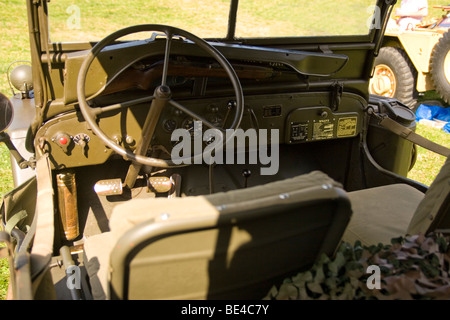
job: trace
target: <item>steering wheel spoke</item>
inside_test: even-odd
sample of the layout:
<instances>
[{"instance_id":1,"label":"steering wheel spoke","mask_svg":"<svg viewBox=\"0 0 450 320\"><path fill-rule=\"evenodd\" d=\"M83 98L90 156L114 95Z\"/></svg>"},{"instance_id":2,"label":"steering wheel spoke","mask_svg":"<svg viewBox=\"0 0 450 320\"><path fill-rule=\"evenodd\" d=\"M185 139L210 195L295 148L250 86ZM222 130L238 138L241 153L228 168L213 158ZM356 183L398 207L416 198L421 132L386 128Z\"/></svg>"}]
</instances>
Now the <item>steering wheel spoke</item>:
<instances>
[{"instance_id":1,"label":"steering wheel spoke","mask_svg":"<svg viewBox=\"0 0 450 320\"><path fill-rule=\"evenodd\" d=\"M164 86L167 84L167 80L168 70L170 58L170 52L172 40L172 33L168 32L166 32L167 39L166 40L166 44L164 58L164 65L162 75L162 81L161 85Z\"/></svg>"},{"instance_id":2,"label":"steering wheel spoke","mask_svg":"<svg viewBox=\"0 0 450 320\"><path fill-rule=\"evenodd\" d=\"M195 120L200 121L209 128L212 129L216 129L222 131L220 132L225 132L225 129L218 127L207 120L205 118L185 107L179 103L173 100L169 100L169 104L191 117Z\"/></svg>"},{"instance_id":3,"label":"steering wheel spoke","mask_svg":"<svg viewBox=\"0 0 450 320\"><path fill-rule=\"evenodd\" d=\"M101 107L93 108L91 108L91 111L92 115L97 116L103 113L120 109L128 108L132 106L146 103L151 102L154 98L153 94L152 96L149 96L141 98L131 100L119 103Z\"/></svg>"}]
</instances>

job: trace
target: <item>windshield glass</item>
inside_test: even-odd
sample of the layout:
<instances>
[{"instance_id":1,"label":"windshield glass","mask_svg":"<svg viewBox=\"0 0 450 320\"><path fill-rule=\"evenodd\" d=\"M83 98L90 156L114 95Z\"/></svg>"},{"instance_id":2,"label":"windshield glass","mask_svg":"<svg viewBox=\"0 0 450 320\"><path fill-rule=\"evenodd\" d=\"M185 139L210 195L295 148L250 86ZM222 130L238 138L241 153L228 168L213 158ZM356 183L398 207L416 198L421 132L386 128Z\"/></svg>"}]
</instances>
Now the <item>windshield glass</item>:
<instances>
[{"instance_id":1,"label":"windshield glass","mask_svg":"<svg viewBox=\"0 0 450 320\"><path fill-rule=\"evenodd\" d=\"M139 24L165 24L184 29L201 37L208 38L226 38L228 30L228 21L230 10L230 0L135 0L131 1L105 0L100 2L88 0L53 0L48 4L50 37L52 42L97 41L116 30L129 26ZM346 0L342 1L318 0L240 0L237 14L236 33L236 38L254 37L258 38L272 37L313 36L342 35L365 35L369 33L370 22L374 12L374 0Z\"/></svg>"},{"instance_id":2,"label":"windshield glass","mask_svg":"<svg viewBox=\"0 0 450 320\"><path fill-rule=\"evenodd\" d=\"M369 33L371 18L374 12L374 0L343 0L339 1L321 0L293 0L274 0L270 1L250 0L240 0L239 5L238 18L236 32L236 37L280 37L346 35L365 35Z\"/></svg>"}]
</instances>

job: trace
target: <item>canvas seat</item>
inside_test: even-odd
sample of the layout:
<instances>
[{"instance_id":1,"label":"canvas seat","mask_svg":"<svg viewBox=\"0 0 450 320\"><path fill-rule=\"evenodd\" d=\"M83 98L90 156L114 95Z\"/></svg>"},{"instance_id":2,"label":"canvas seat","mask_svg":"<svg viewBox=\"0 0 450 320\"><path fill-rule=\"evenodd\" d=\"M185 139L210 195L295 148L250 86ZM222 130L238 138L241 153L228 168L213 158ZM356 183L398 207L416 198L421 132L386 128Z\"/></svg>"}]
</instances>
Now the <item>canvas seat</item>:
<instances>
[{"instance_id":1,"label":"canvas seat","mask_svg":"<svg viewBox=\"0 0 450 320\"><path fill-rule=\"evenodd\" d=\"M408 235L425 234L435 230L450 229L450 161L448 158L437 176L425 194L406 184L397 184L362 190L348 193L352 205L353 215L342 240L353 244L357 240L361 241L363 245L375 245L379 243L389 244L392 238Z\"/></svg>"},{"instance_id":2,"label":"canvas seat","mask_svg":"<svg viewBox=\"0 0 450 320\"><path fill-rule=\"evenodd\" d=\"M110 222L111 231L88 238L85 243L85 262L92 286L95 299L258 299L264 297L273 284L299 271L309 268L321 253L332 255L336 249L351 216L350 202L342 186L321 172L315 172L261 186L204 196L167 199L160 198L135 200L115 207Z\"/></svg>"}]
</instances>

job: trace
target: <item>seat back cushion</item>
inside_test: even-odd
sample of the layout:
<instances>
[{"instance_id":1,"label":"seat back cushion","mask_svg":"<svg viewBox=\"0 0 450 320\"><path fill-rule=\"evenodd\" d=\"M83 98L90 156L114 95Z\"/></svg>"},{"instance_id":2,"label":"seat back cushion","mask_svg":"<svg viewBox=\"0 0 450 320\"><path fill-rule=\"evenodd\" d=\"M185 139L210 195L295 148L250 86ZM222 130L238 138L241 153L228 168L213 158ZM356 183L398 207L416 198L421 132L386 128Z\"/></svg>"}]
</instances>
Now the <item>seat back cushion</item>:
<instances>
[{"instance_id":1,"label":"seat back cushion","mask_svg":"<svg viewBox=\"0 0 450 320\"><path fill-rule=\"evenodd\" d=\"M450 214L449 210L450 194L450 158L448 158L427 191L423 200L419 205L408 227L408 233L411 234L420 234L418 233L426 234L437 229L450 229Z\"/></svg>"},{"instance_id":2,"label":"seat back cushion","mask_svg":"<svg viewBox=\"0 0 450 320\"><path fill-rule=\"evenodd\" d=\"M251 188L213 195L170 199L143 199L121 204L115 208L110 222L111 232L116 243L111 252L111 298L128 299L259 299L265 296L272 285L286 276L310 267L321 253L333 254L351 217L350 203L340 185L321 172L310 174Z\"/></svg>"}]
</instances>

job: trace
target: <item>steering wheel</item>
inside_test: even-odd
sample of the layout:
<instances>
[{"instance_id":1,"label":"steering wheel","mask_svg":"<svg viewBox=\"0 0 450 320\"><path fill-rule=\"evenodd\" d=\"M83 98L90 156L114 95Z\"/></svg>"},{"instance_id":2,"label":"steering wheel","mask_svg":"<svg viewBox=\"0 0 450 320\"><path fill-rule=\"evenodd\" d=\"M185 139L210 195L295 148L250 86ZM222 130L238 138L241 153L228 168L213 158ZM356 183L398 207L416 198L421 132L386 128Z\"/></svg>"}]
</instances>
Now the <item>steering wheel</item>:
<instances>
[{"instance_id":1,"label":"steering wheel","mask_svg":"<svg viewBox=\"0 0 450 320\"><path fill-rule=\"evenodd\" d=\"M235 114L232 124L228 129L235 129L239 127L243 113L243 91L238 76L229 61L215 48L204 40L184 30L170 26L153 24L138 25L122 29L111 34L100 41L92 48L81 65L77 81L77 96L81 112L92 130L106 145L119 154L126 160L131 160L134 164L134 171L138 171L141 165L166 168L179 166L172 161L146 156L161 113L166 106L170 105L180 110L193 118L198 120L211 129L217 129L224 133L226 129L215 126L200 115L195 113L172 99L171 92L167 82L171 44L174 36L179 36L192 42L214 58L222 67L231 81L236 99ZM118 105L112 105L99 108L93 108L89 106L85 93L85 84L88 71L91 64L98 56L103 49L118 39L128 35L140 32L155 32L164 33L166 37L166 41L161 84L157 86L152 96L127 101ZM99 114L105 111L131 106L151 101L151 106L142 129L142 134L134 152L124 148L105 134L97 123L96 119ZM228 140L235 137L232 135L227 135ZM194 154L191 158L201 156Z\"/></svg>"}]
</instances>

